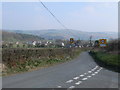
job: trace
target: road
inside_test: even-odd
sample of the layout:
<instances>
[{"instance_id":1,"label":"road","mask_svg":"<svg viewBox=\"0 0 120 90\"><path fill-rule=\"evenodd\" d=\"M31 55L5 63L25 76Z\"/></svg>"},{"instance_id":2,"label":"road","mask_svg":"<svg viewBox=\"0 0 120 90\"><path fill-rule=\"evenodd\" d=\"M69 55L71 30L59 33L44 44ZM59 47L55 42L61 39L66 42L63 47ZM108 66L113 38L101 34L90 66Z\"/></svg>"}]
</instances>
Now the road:
<instances>
[{"instance_id":1,"label":"road","mask_svg":"<svg viewBox=\"0 0 120 90\"><path fill-rule=\"evenodd\" d=\"M11 76L3 77L2 81L3 83L3 88L118 88L118 73L113 72L105 69L99 66L95 63L93 59L88 53L89 52L83 52L75 59L71 61L61 64L52 66L48 68L45 68L31 72L21 73L23 74L18 74Z\"/></svg>"}]
</instances>

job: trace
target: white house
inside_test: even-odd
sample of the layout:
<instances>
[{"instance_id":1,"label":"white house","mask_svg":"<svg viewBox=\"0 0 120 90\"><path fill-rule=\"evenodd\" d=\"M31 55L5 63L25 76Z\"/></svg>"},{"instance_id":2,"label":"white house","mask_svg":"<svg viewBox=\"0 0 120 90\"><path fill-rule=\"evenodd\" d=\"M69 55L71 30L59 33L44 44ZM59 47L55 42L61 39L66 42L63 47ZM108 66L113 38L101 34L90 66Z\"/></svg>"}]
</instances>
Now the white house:
<instances>
[{"instance_id":1,"label":"white house","mask_svg":"<svg viewBox=\"0 0 120 90\"><path fill-rule=\"evenodd\" d=\"M35 46L37 42L35 41L34 41L31 43Z\"/></svg>"}]
</instances>

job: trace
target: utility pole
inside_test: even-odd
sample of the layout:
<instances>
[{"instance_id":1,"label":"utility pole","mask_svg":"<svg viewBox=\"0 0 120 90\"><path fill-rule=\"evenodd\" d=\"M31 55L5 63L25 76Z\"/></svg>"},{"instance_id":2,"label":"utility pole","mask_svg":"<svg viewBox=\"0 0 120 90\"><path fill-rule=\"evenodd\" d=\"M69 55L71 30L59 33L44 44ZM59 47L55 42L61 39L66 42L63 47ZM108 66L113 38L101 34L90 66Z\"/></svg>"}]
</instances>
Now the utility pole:
<instances>
[{"instance_id":1,"label":"utility pole","mask_svg":"<svg viewBox=\"0 0 120 90\"><path fill-rule=\"evenodd\" d=\"M92 41L91 43L92 38L92 34L90 37L90 48L92 45Z\"/></svg>"}]
</instances>

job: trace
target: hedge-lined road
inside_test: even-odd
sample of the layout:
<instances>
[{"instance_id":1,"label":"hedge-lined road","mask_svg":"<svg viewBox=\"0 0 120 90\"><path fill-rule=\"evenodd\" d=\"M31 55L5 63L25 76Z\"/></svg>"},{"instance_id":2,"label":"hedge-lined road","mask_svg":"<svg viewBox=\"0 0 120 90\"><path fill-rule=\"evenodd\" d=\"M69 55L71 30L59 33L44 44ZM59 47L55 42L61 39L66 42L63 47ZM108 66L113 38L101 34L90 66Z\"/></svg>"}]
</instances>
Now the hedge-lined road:
<instances>
[{"instance_id":1,"label":"hedge-lined road","mask_svg":"<svg viewBox=\"0 0 120 90\"><path fill-rule=\"evenodd\" d=\"M19 74L11 76L5 77L3 77L3 84L2 82L3 88L117 88L118 86L118 73L117 73L110 71L107 70L103 68L98 66L94 61L90 55L89 56L88 52L83 52L74 60L61 64L49 67L50 68L44 68L40 70L36 70L36 71Z\"/></svg>"}]
</instances>

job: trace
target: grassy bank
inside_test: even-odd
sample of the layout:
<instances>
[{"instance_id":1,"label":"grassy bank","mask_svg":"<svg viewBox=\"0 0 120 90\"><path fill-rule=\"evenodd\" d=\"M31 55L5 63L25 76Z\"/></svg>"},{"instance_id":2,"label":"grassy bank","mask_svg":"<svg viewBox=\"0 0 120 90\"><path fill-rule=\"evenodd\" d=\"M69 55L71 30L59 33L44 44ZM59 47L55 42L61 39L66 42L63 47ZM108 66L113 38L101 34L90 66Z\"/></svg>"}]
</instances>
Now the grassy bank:
<instances>
[{"instance_id":1,"label":"grassy bank","mask_svg":"<svg viewBox=\"0 0 120 90\"><path fill-rule=\"evenodd\" d=\"M61 63L72 60L74 58L80 54L81 52L85 50L85 49L74 48L72 49L65 49L63 48L59 49L55 48L57 49L3 49L2 54L3 63L5 64L6 68L3 69L3 76L10 75L10 74L14 74L23 72L30 71L46 67Z\"/></svg>"},{"instance_id":2,"label":"grassy bank","mask_svg":"<svg viewBox=\"0 0 120 90\"><path fill-rule=\"evenodd\" d=\"M116 54L112 54L98 51L97 52L91 51L90 54L95 60L96 62L97 63L101 66L111 70L113 71L120 72L120 59L119 61L120 55Z\"/></svg>"}]
</instances>

